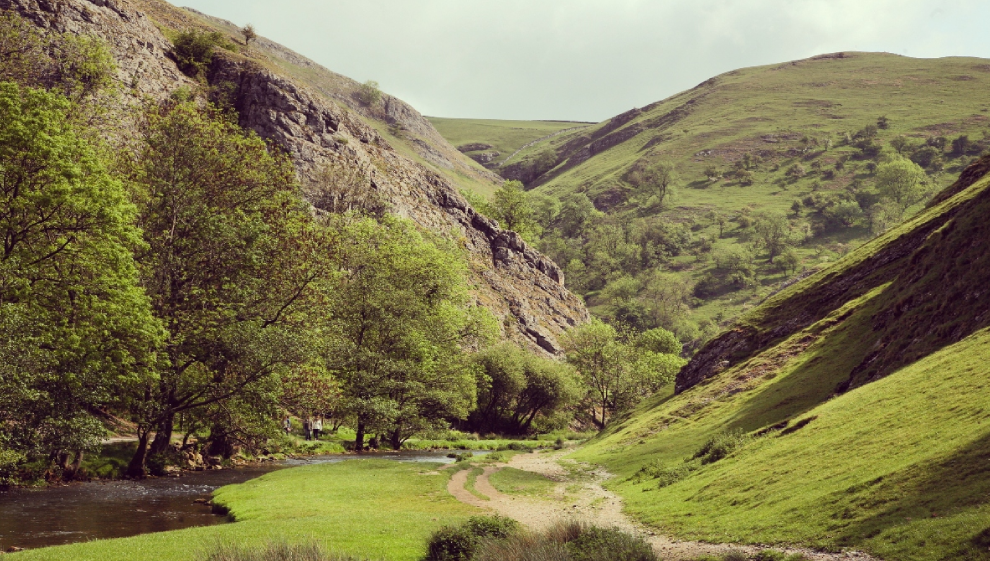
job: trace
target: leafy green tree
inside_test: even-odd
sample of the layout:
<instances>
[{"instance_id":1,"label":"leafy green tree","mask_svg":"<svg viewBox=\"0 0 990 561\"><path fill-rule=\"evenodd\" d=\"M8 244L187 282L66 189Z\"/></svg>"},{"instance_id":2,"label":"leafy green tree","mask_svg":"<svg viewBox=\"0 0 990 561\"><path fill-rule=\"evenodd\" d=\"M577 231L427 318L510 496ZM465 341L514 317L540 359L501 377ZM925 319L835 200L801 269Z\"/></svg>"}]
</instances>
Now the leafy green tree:
<instances>
[{"instance_id":1,"label":"leafy green tree","mask_svg":"<svg viewBox=\"0 0 990 561\"><path fill-rule=\"evenodd\" d=\"M890 146L899 154L904 154L910 148L911 144L907 137L902 136L898 136L890 140Z\"/></svg>"},{"instance_id":2,"label":"leafy green tree","mask_svg":"<svg viewBox=\"0 0 990 561\"><path fill-rule=\"evenodd\" d=\"M634 345L639 349L659 354L678 355L682 352L682 345L673 332L667 330L662 328L655 328L643 332L635 338Z\"/></svg>"},{"instance_id":3,"label":"leafy green tree","mask_svg":"<svg viewBox=\"0 0 990 561\"><path fill-rule=\"evenodd\" d=\"M758 243L769 253L769 262L773 263L775 257L781 253L788 245L791 231L790 223L785 214L777 212L768 212L757 215L754 224L754 228Z\"/></svg>"},{"instance_id":4,"label":"leafy green tree","mask_svg":"<svg viewBox=\"0 0 990 561\"><path fill-rule=\"evenodd\" d=\"M439 248L436 241L424 238L410 223L395 218L357 219L345 215L339 228L342 242L338 264L343 272L339 282L332 291L332 309L325 331L329 340L325 359L328 368L341 383L343 398L356 424L356 449L361 450L367 433L385 434L395 448L417 431L445 425L449 419L464 419L475 402L475 375L462 348L487 342L498 329L488 310L469 306L465 280L465 266L450 247Z\"/></svg>"},{"instance_id":5,"label":"leafy green tree","mask_svg":"<svg viewBox=\"0 0 990 561\"><path fill-rule=\"evenodd\" d=\"M142 126L137 150L128 166L139 207L138 225L142 228L147 249L138 253L143 285L168 332L159 380L145 389L146 400L135 411L140 443L128 471L135 476L144 472L145 453L160 454L167 449L177 415L220 404L267 384L267 378L308 360L312 345L307 342L309 318L318 304L318 284L333 276L329 259L335 243L326 230L318 227L300 196L293 167L287 156L269 153L266 144L254 134L248 134L210 108L187 102L148 108ZM148 452L148 433L157 432ZM269 394L272 403L278 394Z\"/></svg>"},{"instance_id":6,"label":"leafy green tree","mask_svg":"<svg viewBox=\"0 0 990 561\"><path fill-rule=\"evenodd\" d=\"M533 163L534 175L539 176L553 169L557 165L558 153L552 148L547 148L539 154Z\"/></svg>"},{"instance_id":7,"label":"leafy green tree","mask_svg":"<svg viewBox=\"0 0 990 561\"><path fill-rule=\"evenodd\" d=\"M196 29L190 29L178 32L172 40L173 46L171 53L181 71L191 77L205 79L206 72L212 62L217 47L225 48L229 50L233 48L222 33L216 31L208 32Z\"/></svg>"},{"instance_id":8,"label":"leafy green tree","mask_svg":"<svg viewBox=\"0 0 990 561\"><path fill-rule=\"evenodd\" d=\"M618 339L618 334L615 328L597 319L593 319L590 323L574 328L563 335L561 340L568 362L576 368L588 389L589 415L595 424L600 428L606 427L611 414L621 407L621 398L629 392L632 381L628 349Z\"/></svg>"},{"instance_id":9,"label":"leafy green tree","mask_svg":"<svg viewBox=\"0 0 990 561\"><path fill-rule=\"evenodd\" d=\"M886 115L884 115L877 118L876 127L880 129L888 129L890 125L890 121Z\"/></svg>"},{"instance_id":10,"label":"leafy green tree","mask_svg":"<svg viewBox=\"0 0 990 561\"><path fill-rule=\"evenodd\" d=\"M77 465L84 450L95 447L106 433L103 422L106 413L124 409L129 389L154 377L155 352L162 337L161 326L152 316L148 299L140 288L131 250L142 246L140 233L133 225L135 213L120 182L109 174L98 150L81 137L69 116L71 104L60 95L0 82L0 283L0 432L0 449L8 447L33 455L45 455L65 466L66 452L75 450Z\"/></svg>"},{"instance_id":11,"label":"leafy green tree","mask_svg":"<svg viewBox=\"0 0 990 561\"><path fill-rule=\"evenodd\" d=\"M879 165L876 174L876 186L881 197L888 198L904 209L922 200L927 193L926 175L923 169L909 160L899 158L890 162Z\"/></svg>"},{"instance_id":12,"label":"leafy green tree","mask_svg":"<svg viewBox=\"0 0 990 561\"><path fill-rule=\"evenodd\" d=\"M693 289L689 281L680 276L673 273L666 273L659 270L654 270L647 273L644 288L639 295L639 299L646 307L647 312L655 325L671 330L675 330L683 323L689 312L689 302L692 295Z\"/></svg>"},{"instance_id":13,"label":"leafy green tree","mask_svg":"<svg viewBox=\"0 0 990 561\"><path fill-rule=\"evenodd\" d=\"M567 422L573 415L568 416L565 411L582 396L582 389L574 371L568 365L549 359L538 357L509 343L504 343L477 354L472 360L478 365L478 398L477 407L470 415L470 426L480 433L526 434L535 424L542 421L541 428L550 428L546 423Z\"/></svg>"},{"instance_id":14,"label":"leafy green tree","mask_svg":"<svg viewBox=\"0 0 990 561\"><path fill-rule=\"evenodd\" d=\"M678 178L674 164L668 161L660 161L644 170L640 187L641 192L652 200L655 200L657 205L662 207L672 197Z\"/></svg>"},{"instance_id":15,"label":"leafy green tree","mask_svg":"<svg viewBox=\"0 0 990 561\"><path fill-rule=\"evenodd\" d=\"M377 106L381 101L383 94L377 81L372 80L368 80L360 86L356 94L359 101L366 106L371 107Z\"/></svg>"},{"instance_id":16,"label":"leafy green tree","mask_svg":"<svg viewBox=\"0 0 990 561\"><path fill-rule=\"evenodd\" d=\"M528 233L534 229L533 211L529 204L528 196L522 183L518 181L505 181L501 187L494 192L489 208L492 218L496 219L504 229L514 231L521 234Z\"/></svg>"}]
</instances>

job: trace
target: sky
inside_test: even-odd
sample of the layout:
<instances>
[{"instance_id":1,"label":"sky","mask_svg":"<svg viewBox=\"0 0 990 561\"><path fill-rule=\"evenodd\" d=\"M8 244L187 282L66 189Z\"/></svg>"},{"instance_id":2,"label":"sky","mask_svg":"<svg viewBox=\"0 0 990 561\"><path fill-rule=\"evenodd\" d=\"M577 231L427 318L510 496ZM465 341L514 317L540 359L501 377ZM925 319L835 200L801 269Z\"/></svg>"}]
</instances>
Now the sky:
<instances>
[{"instance_id":1,"label":"sky","mask_svg":"<svg viewBox=\"0 0 990 561\"><path fill-rule=\"evenodd\" d=\"M253 24L257 32L312 59L331 70L362 82L375 79L385 92L401 98L428 116L501 119L601 121L634 107L641 107L692 87L713 76L737 68L776 63L837 51L884 51L914 57L972 56L990 58L990 2L981 0L289 0L171 0L240 25Z\"/></svg>"}]
</instances>

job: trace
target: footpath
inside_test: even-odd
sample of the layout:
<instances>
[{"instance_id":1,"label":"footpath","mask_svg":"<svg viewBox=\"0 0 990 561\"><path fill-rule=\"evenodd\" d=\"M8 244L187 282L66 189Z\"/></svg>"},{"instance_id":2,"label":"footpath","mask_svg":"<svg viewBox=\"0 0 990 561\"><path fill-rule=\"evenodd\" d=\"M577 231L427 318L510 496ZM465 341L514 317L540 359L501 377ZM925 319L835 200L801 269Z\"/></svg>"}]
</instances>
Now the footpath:
<instances>
[{"instance_id":1,"label":"footpath","mask_svg":"<svg viewBox=\"0 0 990 561\"><path fill-rule=\"evenodd\" d=\"M607 527L614 527L645 538L664 561L689 561L705 555L720 556L732 550L753 555L764 549L775 549L789 554L800 553L810 560L819 561L857 560L862 561L881 561L876 558L860 552L825 553L799 548L766 547L736 544L719 544L691 541L681 541L657 534L648 528L636 523L623 513L621 498L602 487L602 483L611 476L602 469L588 469L562 457L565 451L549 453L517 454L507 463L488 466L476 479L473 490L489 499L479 498L465 487L471 470L461 470L453 475L448 484L448 490L458 501L515 519L530 529L541 530L561 520L575 520ZM539 474L557 483L554 492L545 498L505 494L497 490L490 482L491 475L507 467ZM562 462L570 462L571 470L564 467Z\"/></svg>"}]
</instances>

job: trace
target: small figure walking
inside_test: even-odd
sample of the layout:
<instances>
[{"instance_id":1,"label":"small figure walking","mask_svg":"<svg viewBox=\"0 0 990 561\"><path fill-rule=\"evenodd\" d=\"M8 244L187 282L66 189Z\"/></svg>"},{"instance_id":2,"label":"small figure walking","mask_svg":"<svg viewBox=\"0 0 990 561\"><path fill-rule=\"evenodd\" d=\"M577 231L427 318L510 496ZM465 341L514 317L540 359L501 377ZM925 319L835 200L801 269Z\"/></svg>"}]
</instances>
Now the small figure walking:
<instances>
[{"instance_id":1,"label":"small figure walking","mask_svg":"<svg viewBox=\"0 0 990 561\"><path fill-rule=\"evenodd\" d=\"M313 422L313 440L319 440L322 430L323 426L323 422L321 417L317 417Z\"/></svg>"},{"instance_id":2,"label":"small figure walking","mask_svg":"<svg viewBox=\"0 0 990 561\"><path fill-rule=\"evenodd\" d=\"M283 422L283 429L288 436L291 432L292 425L291 424L291 420L290 416L287 415Z\"/></svg>"},{"instance_id":3,"label":"small figure walking","mask_svg":"<svg viewBox=\"0 0 990 561\"><path fill-rule=\"evenodd\" d=\"M310 418L306 417L304 421L303 426L305 434L305 440L312 440L312 422Z\"/></svg>"}]
</instances>

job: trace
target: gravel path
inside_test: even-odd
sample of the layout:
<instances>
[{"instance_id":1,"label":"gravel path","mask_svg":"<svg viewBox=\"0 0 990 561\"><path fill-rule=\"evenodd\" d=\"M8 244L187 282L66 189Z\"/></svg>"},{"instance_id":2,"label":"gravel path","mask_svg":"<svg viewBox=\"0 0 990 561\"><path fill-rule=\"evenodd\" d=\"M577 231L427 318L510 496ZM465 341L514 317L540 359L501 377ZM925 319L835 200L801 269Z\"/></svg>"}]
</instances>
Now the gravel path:
<instances>
[{"instance_id":1,"label":"gravel path","mask_svg":"<svg viewBox=\"0 0 990 561\"><path fill-rule=\"evenodd\" d=\"M611 476L603 470L587 468L572 461L560 459L563 452L550 453L517 454L508 463L486 467L475 483L475 490L490 499L482 500L466 490L465 486L470 470L462 470L452 476L448 485L448 491L461 502L508 516L533 529L540 530L562 520L577 520L615 528L644 537L665 561L681 561L694 559L702 555L718 555L732 550L753 554L765 548L732 544L713 544L704 542L680 541L659 535L649 529L634 522L622 512L621 498L603 488L601 483ZM559 483L552 496L545 499L503 494L493 487L488 479L491 475L506 466L543 475ZM787 548L786 553L803 553L808 559L816 561L830 561L854 559L862 561L880 561L861 552L825 553L802 549ZM560 462L569 462L570 470L562 466Z\"/></svg>"}]
</instances>

